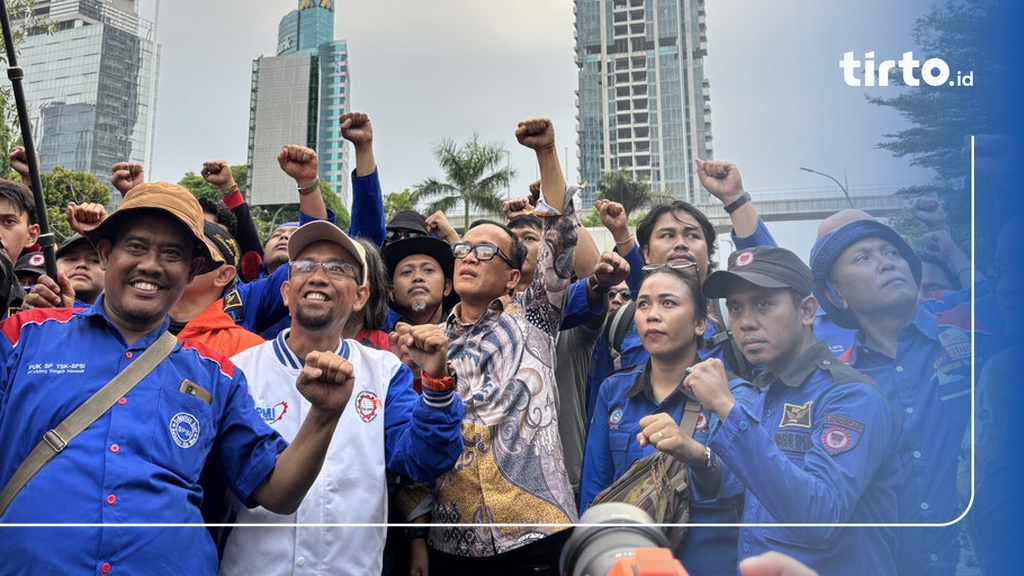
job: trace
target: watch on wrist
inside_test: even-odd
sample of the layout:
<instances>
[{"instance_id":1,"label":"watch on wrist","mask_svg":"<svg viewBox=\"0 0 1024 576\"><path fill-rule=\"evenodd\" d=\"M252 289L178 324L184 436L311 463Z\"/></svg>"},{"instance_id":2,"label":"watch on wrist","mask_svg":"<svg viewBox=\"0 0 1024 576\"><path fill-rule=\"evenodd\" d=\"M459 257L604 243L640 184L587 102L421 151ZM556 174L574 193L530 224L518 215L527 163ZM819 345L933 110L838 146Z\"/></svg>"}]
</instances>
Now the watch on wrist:
<instances>
[{"instance_id":1,"label":"watch on wrist","mask_svg":"<svg viewBox=\"0 0 1024 576\"><path fill-rule=\"evenodd\" d=\"M598 281L594 275L590 275L587 280L587 284L596 294L602 295L607 294L610 288L608 287L601 286Z\"/></svg>"},{"instance_id":2,"label":"watch on wrist","mask_svg":"<svg viewBox=\"0 0 1024 576\"><path fill-rule=\"evenodd\" d=\"M731 214L751 200L750 194L744 191L744 194L729 204L724 207L725 211L729 214Z\"/></svg>"}]
</instances>

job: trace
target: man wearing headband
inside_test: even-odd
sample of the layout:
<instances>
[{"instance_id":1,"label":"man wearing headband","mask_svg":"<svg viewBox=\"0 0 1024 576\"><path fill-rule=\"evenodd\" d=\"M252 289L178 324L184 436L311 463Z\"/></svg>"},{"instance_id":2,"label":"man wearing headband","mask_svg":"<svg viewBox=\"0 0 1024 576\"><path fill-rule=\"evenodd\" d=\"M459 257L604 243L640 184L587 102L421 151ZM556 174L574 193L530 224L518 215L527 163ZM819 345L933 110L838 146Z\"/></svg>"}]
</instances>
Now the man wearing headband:
<instances>
[{"instance_id":1,"label":"man wearing headband","mask_svg":"<svg viewBox=\"0 0 1024 576\"><path fill-rule=\"evenodd\" d=\"M858 523L879 524L895 522L900 468L898 452L900 429L898 418L883 395L861 374L835 360L826 343L815 338L812 328L818 304L812 294L810 269L793 253L782 248L760 247L732 253L728 270L711 273L702 286L706 298L725 298L729 328L748 362L767 368L752 382L764 391L749 409L732 398L721 360L711 358L697 365L683 382L723 423L708 445L742 481L747 490L742 524ZM896 548L894 530L833 527L740 527L739 559L774 550L790 555L824 574L894 574Z\"/></svg>"},{"instance_id":2,"label":"man wearing headband","mask_svg":"<svg viewBox=\"0 0 1024 576\"><path fill-rule=\"evenodd\" d=\"M88 527L1 528L0 549L10 571L21 573L149 573L156 567L169 572L207 574L217 570L217 551L198 510L203 495L197 479L209 456L216 461L233 493L242 501L287 513L295 510L318 473L333 431L350 398L354 377L350 363L333 354L310 354L295 384L312 403L300 433L290 445L256 415L248 395L245 376L224 357L186 342L180 343L135 386L68 443L15 494L0 523L92 524ZM209 269L210 251L204 241L202 209L185 188L169 183L146 183L132 188L114 214L84 235L96 245L105 274L104 292L93 306L84 310L62 308L29 310L0 323L0 361L3 365L0 391L0 484L6 485L28 454L53 428L127 366L141 357L169 328L168 311L181 296L189 280ZM116 523L197 524L194 528L157 526L122 529Z\"/></svg>"}]
</instances>

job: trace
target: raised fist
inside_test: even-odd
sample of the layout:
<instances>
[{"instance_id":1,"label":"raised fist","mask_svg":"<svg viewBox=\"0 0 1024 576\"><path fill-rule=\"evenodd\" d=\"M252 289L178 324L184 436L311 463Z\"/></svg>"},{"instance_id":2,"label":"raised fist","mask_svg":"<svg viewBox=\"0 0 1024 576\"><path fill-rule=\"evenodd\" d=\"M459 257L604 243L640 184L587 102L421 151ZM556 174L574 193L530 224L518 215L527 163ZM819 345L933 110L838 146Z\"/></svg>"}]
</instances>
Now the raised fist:
<instances>
[{"instance_id":1,"label":"raised fist","mask_svg":"<svg viewBox=\"0 0 1024 576\"><path fill-rule=\"evenodd\" d=\"M144 169L142 163L132 162L120 162L113 165L111 169L111 183L120 193L125 194L136 186L144 182Z\"/></svg>"},{"instance_id":2,"label":"raised fist","mask_svg":"<svg viewBox=\"0 0 1024 576\"><path fill-rule=\"evenodd\" d=\"M696 159L698 177L705 189L719 200L726 206L741 196L744 192L740 173L736 165L730 162L722 161L704 161Z\"/></svg>"},{"instance_id":3,"label":"raised fist","mask_svg":"<svg viewBox=\"0 0 1024 576\"><path fill-rule=\"evenodd\" d=\"M222 193L230 191L237 187L237 183L233 177L229 166L227 162L223 160L205 161L201 170L201 175L207 182L219 187Z\"/></svg>"},{"instance_id":4,"label":"raised fist","mask_svg":"<svg viewBox=\"0 0 1024 576\"><path fill-rule=\"evenodd\" d=\"M317 179L318 160L316 152L310 148L294 145L285 145L277 157L279 165L284 172L294 179L300 188L306 187Z\"/></svg>"},{"instance_id":5,"label":"raised fist","mask_svg":"<svg viewBox=\"0 0 1024 576\"><path fill-rule=\"evenodd\" d=\"M526 147L538 151L547 148L554 148L554 130L552 122L546 118L534 118L519 122L515 135L520 144Z\"/></svg>"},{"instance_id":6,"label":"raised fist","mask_svg":"<svg viewBox=\"0 0 1024 576\"><path fill-rule=\"evenodd\" d=\"M74 202L70 202L67 207L66 212L66 217L71 229L77 233L82 234L95 228L107 217L107 213L103 205L98 203L84 203L80 205Z\"/></svg>"},{"instance_id":7,"label":"raised fist","mask_svg":"<svg viewBox=\"0 0 1024 576\"><path fill-rule=\"evenodd\" d=\"M349 401L355 382L354 368L348 360L332 352L314 352L309 353L305 359L305 365L296 380L296 386L300 393L316 408L331 414L341 414Z\"/></svg>"},{"instance_id":8,"label":"raised fist","mask_svg":"<svg viewBox=\"0 0 1024 576\"><path fill-rule=\"evenodd\" d=\"M372 143L373 137L373 127L367 114L358 112L350 112L342 115L339 119L339 123L342 137L351 142L357 147Z\"/></svg>"}]
</instances>

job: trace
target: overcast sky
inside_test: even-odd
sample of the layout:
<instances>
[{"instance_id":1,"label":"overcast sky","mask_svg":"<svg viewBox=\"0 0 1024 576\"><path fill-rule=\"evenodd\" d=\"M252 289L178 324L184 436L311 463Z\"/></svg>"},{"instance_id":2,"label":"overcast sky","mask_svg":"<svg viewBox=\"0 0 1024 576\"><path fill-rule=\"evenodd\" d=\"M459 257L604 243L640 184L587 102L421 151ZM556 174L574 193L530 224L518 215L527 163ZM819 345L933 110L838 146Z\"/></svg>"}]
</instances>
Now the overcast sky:
<instances>
[{"instance_id":1,"label":"overcast sky","mask_svg":"<svg viewBox=\"0 0 1024 576\"><path fill-rule=\"evenodd\" d=\"M375 127L375 147L384 192L400 191L429 176L441 176L430 149L443 136L465 141L475 130L485 140L506 145L520 174L513 190L523 190L536 174L532 155L516 143L513 132L519 118L551 116L569 179L577 176L574 93L578 74L573 61L573 2L569 0L348 0L335 3L336 37L348 39L353 109L369 113ZM927 181L931 175L874 148L884 133L905 127L892 111L866 103L864 94L896 95L898 88L851 88L845 84L838 63L845 51L876 52L878 61L915 49L909 36L913 20L924 12L924 2L851 2L734 0L707 2L707 75L710 80L715 157L737 162L749 190L829 186L827 179L798 170L803 165L842 178L845 171L850 186ZM208 159L222 158L233 164L245 164L252 59L274 53L280 17L297 6L296 0L166 0L158 5L157 38L162 47L152 179L176 181ZM154 0L140 0L143 15L154 15Z\"/></svg>"}]
</instances>

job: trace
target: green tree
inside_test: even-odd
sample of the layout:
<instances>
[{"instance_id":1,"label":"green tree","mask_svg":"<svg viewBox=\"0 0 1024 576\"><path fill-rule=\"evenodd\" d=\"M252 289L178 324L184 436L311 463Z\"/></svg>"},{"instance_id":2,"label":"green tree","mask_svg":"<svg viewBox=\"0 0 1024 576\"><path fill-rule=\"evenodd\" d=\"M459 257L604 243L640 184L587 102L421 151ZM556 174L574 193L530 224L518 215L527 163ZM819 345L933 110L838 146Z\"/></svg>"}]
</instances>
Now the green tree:
<instances>
[{"instance_id":1,"label":"green tree","mask_svg":"<svg viewBox=\"0 0 1024 576\"><path fill-rule=\"evenodd\" d=\"M504 200L499 192L509 185L516 172L513 168L504 165L507 150L501 145L481 143L477 134L462 146L447 138L434 146L433 152L445 174L444 182L433 177L423 180L412 189L412 200L416 205L433 198L438 198L427 204L426 213L432 213L438 210L448 213L461 203L464 217L464 231L469 225L470 206L474 206L494 214L500 214Z\"/></svg>"},{"instance_id":2,"label":"green tree","mask_svg":"<svg viewBox=\"0 0 1024 576\"><path fill-rule=\"evenodd\" d=\"M205 198L215 201L220 200L222 196L220 189L216 186L209 183L200 175L190 171L185 174L178 184L189 190L192 194L198 198ZM244 195L246 191L247 169L247 165L230 166L231 173L241 192Z\"/></svg>"},{"instance_id":3,"label":"green tree","mask_svg":"<svg viewBox=\"0 0 1024 576\"><path fill-rule=\"evenodd\" d=\"M402 191L390 193L385 196L383 204L386 221L390 222L394 217L398 213L405 210L416 210L416 204L412 197L412 193L408 187Z\"/></svg>"},{"instance_id":4,"label":"green tree","mask_svg":"<svg viewBox=\"0 0 1024 576\"><path fill-rule=\"evenodd\" d=\"M613 201L622 205L628 215L632 216L642 209L657 201L662 195L654 191L649 183L644 179L634 179L631 173L625 169L603 174L596 186L599 198Z\"/></svg>"},{"instance_id":5,"label":"green tree","mask_svg":"<svg viewBox=\"0 0 1024 576\"><path fill-rule=\"evenodd\" d=\"M49 173L42 173L40 177L44 192L48 222L58 242L62 241L73 233L68 225L65 215L66 209L69 202L81 203L97 203L107 206L110 201L110 190L95 175L67 169L62 166L57 166Z\"/></svg>"},{"instance_id":6,"label":"green tree","mask_svg":"<svg viewBox=\"0 0 1024 576\"><path fill-rule=\"evenodd\" d=\"M320 179L320 190L327 208L335 213L335 222L337 226L343 230L347 231L349 227L351 218L348 210L343 204L337 194L329 184Z\"/></svg>"},{"instance_id":7,"label":"green tree","mask_svg":"<svg viewBox=\"0 0 1024 576\"><path fill-rule=\"evenodd\" d=\"M909 128L885 134L878 147L889 151L896 157L908 157L912 165L932 170L936 176L932 184L902 189L900 194L911 197L929 194L939 198L947 215L959 215L948 220L952 236L963 247L970 242L970 191L969 168L961 153L967 134L998 134L1004 131L998 96L1016 72L1006 69L997 51L999 46L1009 40L1000 36L1000 32L1008 28L1004 24L1009 3L1001 0L948 0L931 8L913 24L911 35L923 54L941 55L951 70L972 70L977 84L971 87L927 86L909 87L892 97L867 97L869 102L895 110L911 124ZM982 174L978 176L975 207L979 221L997 222L991 196L980 191L990 189ZM889 78L891 85L903 85L902 72L894 69ZM977 238L977 254L990 253L985 247L991 239ZM904 225L900 231L909 235L914 231ZM896 226L911 223L897 217Z\"/></svg>"}]
</instances>

